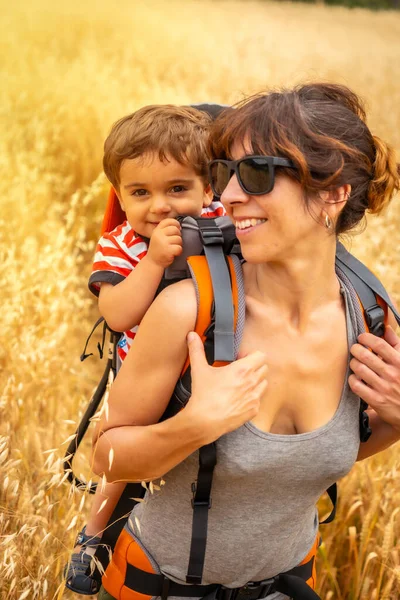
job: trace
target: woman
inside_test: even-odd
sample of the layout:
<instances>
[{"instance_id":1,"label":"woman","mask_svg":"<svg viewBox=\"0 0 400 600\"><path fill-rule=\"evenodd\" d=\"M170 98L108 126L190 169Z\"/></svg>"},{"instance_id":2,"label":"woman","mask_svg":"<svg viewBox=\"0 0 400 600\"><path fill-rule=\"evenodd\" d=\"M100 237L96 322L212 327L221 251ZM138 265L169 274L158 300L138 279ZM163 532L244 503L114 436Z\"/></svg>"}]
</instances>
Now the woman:
<instances>
[{"instance_id":1,"label":"woman","mask_svg":"<svg viewBox=\"0 0 400 600\"><path fill-rule=\"evenodd\" d=\"M360 100L345 86L316 84L278 93L255 96L217 119L211 135L211 151L218 160L210 166L212 184L236 226L244 260L243 273L246 296L246 319L237 362L221 368L208 367L199 338L192 333L197 316L196 295L191 280L178 283L158 296L142 322L139 334L111 390L108 414L99 425L95 441L94 470L112 480L148 481L164 477L165 486L148 494L145 502L137 506L104 581L100 598L143 598L137 595L187 596L182 585L171 594L171 582L186 584L192 532L192 485L197 479L199 448L217 440L217 459L212 486L212 505L207 511L208 535L201 589L192 587L193 595L232 599L231 588L241 588L238 597L283 599L293 592L282 584L298 573L296 565L311 565L312 572L303 577L309 590L315 587L314 555L318 544L318 518L315 504L322 492L350 470L355 461L374 454L400 439L400 340L389 326L383 340L366 333L360 334L348 285L335 274L336 237L358 225L366 212L379 213L399 187L399 174L392 150L369 132ZM192 372L192 395L186 407L175 416L159 424L187 356L187 336ZM127 571L134 579L138 572L120 561L124 553L142 571L163 573L163 593L127 585ZM370 404L371 438L359 448L359 396ZM217 592L211 584L223 584Z\"/></svg>"}]
</instances>

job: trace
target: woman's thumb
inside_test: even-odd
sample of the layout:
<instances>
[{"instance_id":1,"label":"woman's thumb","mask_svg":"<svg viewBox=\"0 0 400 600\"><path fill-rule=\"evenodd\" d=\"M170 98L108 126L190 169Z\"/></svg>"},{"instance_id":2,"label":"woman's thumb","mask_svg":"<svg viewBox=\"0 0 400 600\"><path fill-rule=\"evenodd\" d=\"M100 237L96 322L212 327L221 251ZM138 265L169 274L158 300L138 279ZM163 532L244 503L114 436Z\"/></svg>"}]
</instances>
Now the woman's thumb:
<instances>
[{"instance_id":1,"label":"woman's thumb","mask_svg":"<svg viewBox=\"0 0 400 600\"><path fill-rule=\"evenodd\" d=\"M203 364L208 364L205 357L204 348L203 343L200 337L197 333L192 331L188 333L187 340L188 348L189 352L189 356L192 369L197 367Z\"/></svg>"}]
</instances>

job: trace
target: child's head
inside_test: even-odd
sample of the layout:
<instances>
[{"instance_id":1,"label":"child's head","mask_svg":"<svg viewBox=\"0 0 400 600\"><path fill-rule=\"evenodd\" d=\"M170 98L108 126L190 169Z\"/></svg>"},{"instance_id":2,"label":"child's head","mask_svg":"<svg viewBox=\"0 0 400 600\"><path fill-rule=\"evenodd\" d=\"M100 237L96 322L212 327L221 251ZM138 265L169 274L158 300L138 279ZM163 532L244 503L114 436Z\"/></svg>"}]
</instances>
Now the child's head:
<instances>
[{"instance_id":1,"label":"child's head","mask_svg":"<svg viewBox=\"0 0 400 600\"><path fill-rule=\"evenodd\" d=\"M207 165L208 161L207 142L209 128L211 121L210 116L194 108L169 105L144 107L116 122L105 142L103 163L105 174L115 189L122 207L132 228L140 235L150 238L152 232L159 222L165 218L173 218L179 215L199 216L203 207L210 205L212 197L207 178Z\"/></svg>"}]
</instances>

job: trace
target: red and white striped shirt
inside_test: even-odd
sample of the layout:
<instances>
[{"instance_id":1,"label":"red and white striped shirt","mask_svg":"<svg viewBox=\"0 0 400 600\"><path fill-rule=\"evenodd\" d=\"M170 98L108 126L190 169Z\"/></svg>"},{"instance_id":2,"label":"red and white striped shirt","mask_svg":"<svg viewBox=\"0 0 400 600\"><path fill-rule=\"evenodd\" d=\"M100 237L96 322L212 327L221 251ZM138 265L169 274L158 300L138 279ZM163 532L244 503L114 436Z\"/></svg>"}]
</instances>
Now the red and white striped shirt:
<instances>
[{"instance_id":1,"label":"red and white striped shirt","mask_svg":"<svg viewBox=\"0 0 400 600\"><path fill-rule=\"evenodd\" d=\"M98 297L101 283L108 283L116 285L125 279L148 252L148 241L137 235L126 220L112 231L104 234L100 239L96 249L92 271L89 281L89 289ZM118 352L120 359L124 360L138 329L138 325L123 333L118 344ZM226 214L222 205L219 201L213 201L210 206L202 210L201 216L211 218L222 216Z\"/></svg>"}]
</instances>

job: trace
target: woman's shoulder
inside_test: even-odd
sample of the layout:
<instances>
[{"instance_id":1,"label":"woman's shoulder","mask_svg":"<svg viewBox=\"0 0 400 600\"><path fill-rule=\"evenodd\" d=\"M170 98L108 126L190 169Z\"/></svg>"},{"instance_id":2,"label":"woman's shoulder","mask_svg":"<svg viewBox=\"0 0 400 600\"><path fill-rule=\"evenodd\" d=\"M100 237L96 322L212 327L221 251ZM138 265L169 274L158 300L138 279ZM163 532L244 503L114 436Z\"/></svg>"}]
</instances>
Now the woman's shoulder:
<instances>
[{"instance_id":1,"label":"woman's shoulder","mask_svg":"<svg viewBox=\"0 0 400 600\"><path fill-rule=\"evenodd\" d=\"M145 319L151 320L156 324L167 321L173 323L177 328L190 330L194 328L197 316L197 301L195 288L191 279L187 279L173 284L164 289L155 299L146 314Z\"/></svg>"}]
</instances>

